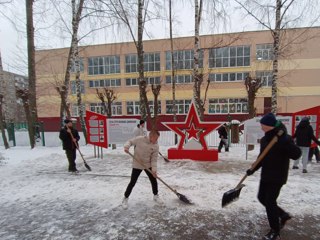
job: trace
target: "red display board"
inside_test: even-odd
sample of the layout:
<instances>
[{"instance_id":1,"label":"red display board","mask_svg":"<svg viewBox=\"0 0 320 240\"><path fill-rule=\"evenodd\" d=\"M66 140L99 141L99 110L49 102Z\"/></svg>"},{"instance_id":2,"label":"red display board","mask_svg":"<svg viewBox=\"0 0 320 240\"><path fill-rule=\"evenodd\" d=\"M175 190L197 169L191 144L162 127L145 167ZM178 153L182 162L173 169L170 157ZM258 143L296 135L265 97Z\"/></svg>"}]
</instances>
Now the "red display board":
<instances>
[{"instance_id":1,"label":"red display board","mask_svg":"<svg viewBox=\"0 0 320 240\"><path fill-rule=\"evenodd\" d=\"M108 147L107 130L107 117L103 115L94 112L88 111L86 111L86 118L87 138L87 142L93 145L106 148Z\"/></svg>"},{"instance_id":2,"label":"red display board","mask_svg":"<svg viewBox=\"0 0 320 240\"><path fill-rule=\"evenodd\" d=\"M294 133L297 126L303 117L309 117L310 121L310 125L311 125L314 131L314 136L319 139L320 137L320 106L316 106L318 107L315 107L307 109L297 112L293 114L293 122L292 126L293 126L292 132ZM313 142L312 143L312 147L318 146L317 145L317 144Z\"/></svg>"},{"instance_id":3,"label":"red display board","mask_svg":"<svg viewBox=\"0 0 320 240\"><path fill-rule=\"evenodd\" d=\"M179 123L175 122L167 123L162 123L167 127L176 133L180 136L180 141L177 148L168 149L168 159L189 159L203 161L218 161L218 153L217 149L208 149L207 144L205 140L205 136L215 129L221 125L221 123L217 123L201 122L199 118L193 102L191 105L185 122ZM193 143L189 144L192 139Z\"/></svg>"}]
</instances>

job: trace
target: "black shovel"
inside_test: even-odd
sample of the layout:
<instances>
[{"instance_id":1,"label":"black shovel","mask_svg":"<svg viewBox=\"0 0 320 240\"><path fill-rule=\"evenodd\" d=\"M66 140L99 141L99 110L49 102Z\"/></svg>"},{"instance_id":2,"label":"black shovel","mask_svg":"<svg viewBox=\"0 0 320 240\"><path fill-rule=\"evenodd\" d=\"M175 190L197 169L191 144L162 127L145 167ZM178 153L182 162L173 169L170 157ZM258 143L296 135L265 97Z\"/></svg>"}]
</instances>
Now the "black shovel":
<instances>
[{"instance_id":1,"label":"black shovel","mask_svg":"<svg viewBox=\"0 0 320 240\"><path fill-rule=\"evenodd\" d=\"M239 197L241 190L241 189L246 185L242 184L247 177L249 175L245 174L236 187L224 193L222 200L222 207L224 207L232 202L237 200ZM269 143L264 150L258 157L254 163L252 165L250 169L253 170L261 161L273 146L278 140L278 136L279 138L284 132L283 130L279 130L277 134Z\"/></svg>"}]
</instances>

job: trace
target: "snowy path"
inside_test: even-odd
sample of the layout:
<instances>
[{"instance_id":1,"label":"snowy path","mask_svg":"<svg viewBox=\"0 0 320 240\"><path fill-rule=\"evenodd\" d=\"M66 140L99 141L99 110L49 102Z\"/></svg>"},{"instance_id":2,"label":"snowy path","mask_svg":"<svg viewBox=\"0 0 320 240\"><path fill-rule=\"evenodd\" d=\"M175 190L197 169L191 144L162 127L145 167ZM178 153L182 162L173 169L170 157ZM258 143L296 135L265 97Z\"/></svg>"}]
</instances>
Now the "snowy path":
<instances>
[{"instance_id":1,"label":"snowy path","mask_svg":"<svg viewBox=\"0 0 320 240\"><path fill-rule=\"evenodd\" d=\"M191 206L185 205L169 190L159 182L159 191L165 207L156 206L152 200L151 188L147 178L142 174L129 200L129 208L124 211L120 205L124 191L129 181L131 166L130 157L123 153L121 148L114 150L107 150L103 159L92 158L93 151L91 146L82 147L88 164L93 168L92 172L86 172L79 155L77 161L80 175L73 175L66 173L66 161L64 153L60 148L46 148L38 147L32 150L22 147L12 148L8 150L0 149L0 187L1 191L0 202L0 240L48 239L52 240L81 239L86 240L121 239L126 240L157 239L195 239L233 240L238 239L260 239L263 234L269 230L265 212L256 199L259 177L259 172L247 179L239 200L222 209L221 200L223 193L235 186L256 156L256 152L249 152L249 159L245 161L245 153L243 149L232 148L230 153L222 153L220 162L204 162L178 161L166 163L159 157L159 175L171 186L192 200L195 204ZM309 174L303 174L299 171L290 171L289 181L283 189L279 198L279 204L289 211L294 217L281 233L282 239L293 240L304 239L302 240L320 239L318 227L320 218L320 186L319 182L320 164L309 164ZM162 153L167 149L161 148Z\"/></svg>"}]
</instances>

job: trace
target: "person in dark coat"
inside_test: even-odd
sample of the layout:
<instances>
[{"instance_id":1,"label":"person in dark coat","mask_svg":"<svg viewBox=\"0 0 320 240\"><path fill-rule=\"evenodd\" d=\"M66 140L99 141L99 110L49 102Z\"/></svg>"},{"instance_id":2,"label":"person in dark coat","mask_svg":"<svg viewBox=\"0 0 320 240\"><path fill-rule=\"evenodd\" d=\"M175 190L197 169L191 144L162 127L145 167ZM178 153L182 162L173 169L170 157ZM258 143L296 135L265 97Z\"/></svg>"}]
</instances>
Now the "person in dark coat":
<instances>
[{"instance_id":1,"label":"person in dark coat","mask_svg":"<svg viewBox=\"0 0 320 240\"><path fill-rule=\"evenodd\" d=\"M222 152L221 151L224 145L225 147L225 151L228 152L229 150L228 139L227 124L225 123L219 127L218 130L219 138L221 139L218 147L218 152Z\"/></svg>"},{"instance_id":2,"label":"person in dark coat","mask_svg":"<svg viewBox=\"0 0 320 240\"><path fill-rule=\"evenodd\" d=\"M65 125L60 131L59 137L62 141L63 145L63 150L64 148L68 161L69 165L68 170L70 172L77 172L76 163L75 164L76 156L76 150L78 146L78 141L81 139L77 130L73 128L72 121L68 119L67 119L65 120L64 121Z\"/></svg>"},{"instance_id":3,"label":"person in dark coat","mask_svg":"<svg viewBox=\"0 0 320 240\"><path fill-rule=\"evenodd\" d=\"M300 122L296 128L296 130L292 138L296 138L296 143L300 148L302 152L302 158L301 156L303 168L303 173L307 173L307 165L308 161L309 149L311 145L312 140L319 145L320 145L320 143L314 135L313 129L311 125L310 126L309 118L307 117L303 117ZM299 166L299 159L294 162L293 169L299 169L298 164Z\"/></svg>"},{"instance_id":4,"label":"person in dark coat","mask_svg":"<svg viewBox=\"0 0 320 240\"><path fill-rule=\"evenodd\" d=\"M247 176L251 175L256 171L261 168L260 187L259 185L258 199L262 205L266 208L266 212L271 230L262 238L268 240L280 239L280 230L291 217L289 214L277 205L277 199L280 193L281 188L287 182L289 166L289 159L298 159L301 155L301 151L299 147L295 145L291 136L287 134L285 126L281 122L276 120L275 116L271 113L267 114L260 120L261 128L265 133L264 137L262 137L260 144L260 155L275 136L276 136L281 129L285 132L280 136L275 144L257 166L253 169L247 169Z\"/></svg>"}]
</instances>

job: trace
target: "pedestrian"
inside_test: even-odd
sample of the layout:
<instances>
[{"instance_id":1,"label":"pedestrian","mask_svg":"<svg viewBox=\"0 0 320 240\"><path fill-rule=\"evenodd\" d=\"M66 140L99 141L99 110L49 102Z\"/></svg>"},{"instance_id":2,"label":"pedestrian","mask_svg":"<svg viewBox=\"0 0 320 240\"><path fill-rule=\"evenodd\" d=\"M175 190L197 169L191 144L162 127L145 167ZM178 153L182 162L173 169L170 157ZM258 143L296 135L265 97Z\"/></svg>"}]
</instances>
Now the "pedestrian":
<instances>
[{"instance_id":1,"label":"pedestrian","mask_svg":"<svg viewBox=\"0 0 320 240\"><path fill-rule=\"evenodd\" d=\"M218 128L218 132L220 140L220 142L218 148L218 152L222 152L221 151L224 145L225 149L225 152L229 152L228 136L228 132L227 129L228 131L227 124L225 123Z\"/></svg>"},{"instance_id":2,"label":"pedestrian","mask_svg":"<svg viewBox=\"0 0 320 240\"><path fill-rule=\"evenodd\" d=\"M303 169L302 173L307 173L307 166L309 153L309 149L311 145L312 139L316 144L320 145L320 143L314 135L313 133L313 129L311 125L308 117L303 117L300 122L296 128L296 130L292 138L296 138L296 143L300 148L302 152L301 160L302 160ZM294 162L293 169L299 169L299 159Z\"/></svg>"},{"instance_id":3,"label":"pedestrian","mask_svg":"<svg viewBox=\"0 0 320 240\"><path fill-rule=\"evenodd\" d=\"M158 195L158 185L156 177L157 175L157 162L159 150L159 146L157 142L158 138L159 138L160 134L157 130L151 130L148 137L146 136L139 136L129 140L124 145L124 151L129 154L129 148L134 145L134 155L132 168L131 179L125 191L123 200L122 204L125 209L127 208L128 200L133 188L135 185L143 169L148 177L151 183L153 195L153 200L158 203L162 203L161 202ZM148 168L151 172L145 169ZM143 165L143 166L139 163L140 161Z\"/></svg>"},{"instance_id":4,"label":"pedestrian","mask_svg":"<svg viewBox=\"0 0 320 240\"><path fill-rule=\"evenodd\" d=\"M280 231L284 226L288 220L292 218L289 214L277 205L277 199L280 193L282 186L287 182L289 166L289 159L298 159L301 154L300 148L294 144L291 136L286 133L286 128L281 122L276 120L275 116L271 113L267 113L260 121L261 127L265 134L260 141L260 155L281 129L285 132L278 139L278 140L261 161L254 169L247 169L247 176L251 175L256 171L261 168L260 184L257 198L264 207L265 207L270 228L270 231L265 235L263 239L270 240L280 239Z\"/></svg>"},{"instance_id":5,"label":"pedestrian","mask_svg":"<svg viewBox=\"0 0 320 240\"><path fill-rule=\"evenodd\" d=\"M140 120L136 127L134 128L133 132L133 136L136 137L140 136L144 136L146 135L144 131L145 122L144 120Z\"/></svg>"},{"instance_id":6,"label":"pedestrian","mask_svg":"<svg viewBox=\"0 0 320 240\"><path fill-rule=\"evenodd\" d=\"M309 162L312 162L312 158L314 154L317 162L318 163L320 163L320 155L318 146L311 146L309 150L309 154L308 158Z\"/></svg>"},{"instance_id":7,"label":"pedestrian","mask_svg":"<svg viewBox=\"0 0 320 240\"><path fill-rule=\"evenodd\" d=\"M60 131L59 137L62 141L63 145L63 150L64 148L68 161L69 165L68 170L70 172L78 172L75 161L76 159L76 150L78 146L78 142L80 138L78 131L74 128L73 127L72 121L69 119L65 119L67 120L64 120L65 125Z\"/></svg>"}]
</instances>

